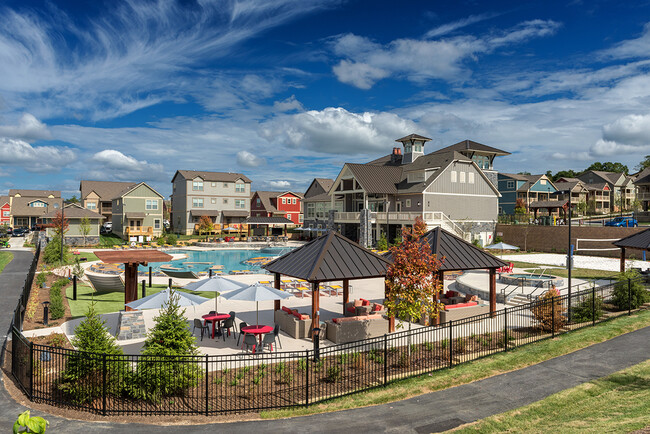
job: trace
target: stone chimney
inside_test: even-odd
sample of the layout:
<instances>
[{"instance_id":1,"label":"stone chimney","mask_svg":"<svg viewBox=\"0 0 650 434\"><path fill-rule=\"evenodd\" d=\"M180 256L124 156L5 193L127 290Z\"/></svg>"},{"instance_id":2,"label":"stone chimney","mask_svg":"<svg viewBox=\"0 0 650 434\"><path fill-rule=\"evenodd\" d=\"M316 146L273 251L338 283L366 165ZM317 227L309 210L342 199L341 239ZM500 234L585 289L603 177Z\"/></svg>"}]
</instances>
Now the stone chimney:
<instances>
[{"instance_id":1,"label":"stone chimney","mask_svg":"<svg viewBox=\"0 0 650 434\"><path fill-rule=\"evenodd\" d=\"M400 163L401 161L401 154L402 156L401 148L397 147L394 147L391 156L391 163Z\"/></svg>"}]
</instances>

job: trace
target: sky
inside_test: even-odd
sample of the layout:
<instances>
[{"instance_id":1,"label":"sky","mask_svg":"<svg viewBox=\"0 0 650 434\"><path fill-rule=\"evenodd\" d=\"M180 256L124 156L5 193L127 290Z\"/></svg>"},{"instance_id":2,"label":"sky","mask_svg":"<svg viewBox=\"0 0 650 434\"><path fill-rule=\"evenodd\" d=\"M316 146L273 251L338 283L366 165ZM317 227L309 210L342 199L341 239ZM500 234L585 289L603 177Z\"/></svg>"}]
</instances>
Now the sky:
<instances>
[{"instance_id":1,"label":"sky","mask_svg":"<svg viewBox=\"0 0 650 434\"><path fill-rule=\"evenodd\" d=\"M495 167L498 171L542 173L567 169L582 170L595 161L618 161L633 169L650 151L650 2L605 1L466 1L218 0L140 0L74 1L4 0L0 5L0 159L0 194L11 188L57 189L66 197L79 194L80 179L146 182L168 197L172 178L177 169L243 173L253 180L253 189L304 191L314 177L336 177L344 162L366 162L391 152L400 137L416 132L432 139L425 147L426 153L468 139L511 152L510 156L496 158Z\"/></svg>"}]
</instances>

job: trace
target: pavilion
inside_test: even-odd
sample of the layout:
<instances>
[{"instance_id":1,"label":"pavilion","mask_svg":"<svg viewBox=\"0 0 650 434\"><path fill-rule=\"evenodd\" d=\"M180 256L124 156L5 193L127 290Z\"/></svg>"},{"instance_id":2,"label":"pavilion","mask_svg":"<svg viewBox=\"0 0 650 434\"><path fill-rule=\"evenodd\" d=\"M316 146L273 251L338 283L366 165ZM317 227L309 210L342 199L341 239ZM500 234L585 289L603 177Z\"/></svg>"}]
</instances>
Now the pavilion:
<instances>
[{"instance_id":1,"label":"pavilion","mask_svg":"<svg viewBox=\"0 0 650 434\"><path fill-rule=\"evenodd\" d=\"M244 223L248 224L249 231L248 236L252 235L251 234L251 225L257 225L266 226L265 231L267 237L269 234L269 228L272 224L274 226L280 224L284 225L284 236L287 236L287 224L292 224L290 225L296 224L291 220L284 217L265 217L261 216L259 217L251 216L244 220Z\"/></svg>"},{"instance_id":2,"label":"pavilion","mask_svg":"<svg viewBox=\"0 0 650 434\"><path fill-rule=\"evenodd\" d=\"M650 228L629 236L625 237L613 242L614 245L620 248L620 272L625 272L626 249L634 249L643 251L643 257L645 261L645 254L650 248Z\"/></svg>"}]
</instances>

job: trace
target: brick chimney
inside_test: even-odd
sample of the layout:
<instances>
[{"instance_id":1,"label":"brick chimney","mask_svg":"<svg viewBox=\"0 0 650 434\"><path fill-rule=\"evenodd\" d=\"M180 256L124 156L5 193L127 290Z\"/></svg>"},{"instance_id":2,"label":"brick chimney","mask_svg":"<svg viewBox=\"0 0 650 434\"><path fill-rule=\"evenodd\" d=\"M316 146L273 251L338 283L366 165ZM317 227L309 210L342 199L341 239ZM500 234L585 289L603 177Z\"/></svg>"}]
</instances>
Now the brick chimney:
<instances>
[{"instance_id":1,"label":"brick chimney","mask_svg":"<svg viewBox=\"0 0 650 434\"><path fill-rule=\"evenodd\" d=\"M401 161L402 151L400 147L394 147L391 156L391 163L400 163Z\"/></svg>"}]
</instances>

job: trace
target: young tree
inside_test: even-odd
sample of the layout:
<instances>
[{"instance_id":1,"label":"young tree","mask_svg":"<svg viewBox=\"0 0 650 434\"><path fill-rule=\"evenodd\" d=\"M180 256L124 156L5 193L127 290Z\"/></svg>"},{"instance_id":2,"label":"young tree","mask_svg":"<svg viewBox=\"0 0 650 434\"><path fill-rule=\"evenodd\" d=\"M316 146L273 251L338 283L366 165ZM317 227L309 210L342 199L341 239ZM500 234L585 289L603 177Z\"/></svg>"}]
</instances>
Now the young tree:
<instances>
[{"instance_id":1,"label":"young tree","mask_svg":"<svg viewBox=\"0 0 650 434\"><path fill-rule=\"evenodd\" d=\"M525 214L527 210L526 204L524 200L525 199L519 198L516 201L515 210L515 214Z\"/></svg>"},{"instance_id":2,"label":"young tree","mask_svg":"<svg viewBox=\"0 0 650 434\"><path fill-rule=\"evenodd\" d=\"M83 237L84 243L84 247L86 244L86 237L90 234L91 230L91 223L89 218L87 217L83 217L80 221L79 229Z\"/></svg>"},{"instance_id":3,"label":"young tree","mask_svg":"<svg viewBox=\"0 0 650 434\"><path fill-rule=\"evenodd\" d=\"M69 222L67 218L65 218L63 213L59 210L55 213L55 217L52 220L52 224L56 235L60 237L60 236L68 231L69 226Z\"/></svg>"},{"instance_id":4,"label":"young tree","mask_svg":"<svg viewBox=\"0 0 650 434\"><path fill-rule=\"evenodd\" d=\"M69 199L68 198L67 202L72 203L78 203L80 202L78 198L77 199L76 195L74 195Z\"/></svg>"},{"instance_id":5,"label":"young tree","mask_svg":"<svg viewBox=\"0 0 650 434\"><path fill-rule=\"evenodd\" d=\"M204 233L208 233L212 231L214 226L213 225L211 218L208 216L201 216L198 229L199 231L199 235L201 235Z\"/></svg>"},{"instance_id":6,"label":"young tree","mask_svg":"<svg viewBox=\"0 0 650 434\"><path fill-rule=\"evenodd\" d=\"M385 305L389 317L408 318L410 330L412 321L420 319L424 313L428 313L430 318L436 318L441 306L436 301L436 296L442 288L438 278L438 271L441 263L431 251L431 247L422 237L426 232L426 224L418 216L412 229L406 228L402 230L403 241L400 245L391 247L391 251L393 262L388 268L386 278L386 287L387 291Z\"/></svg>"}]
</instances>

